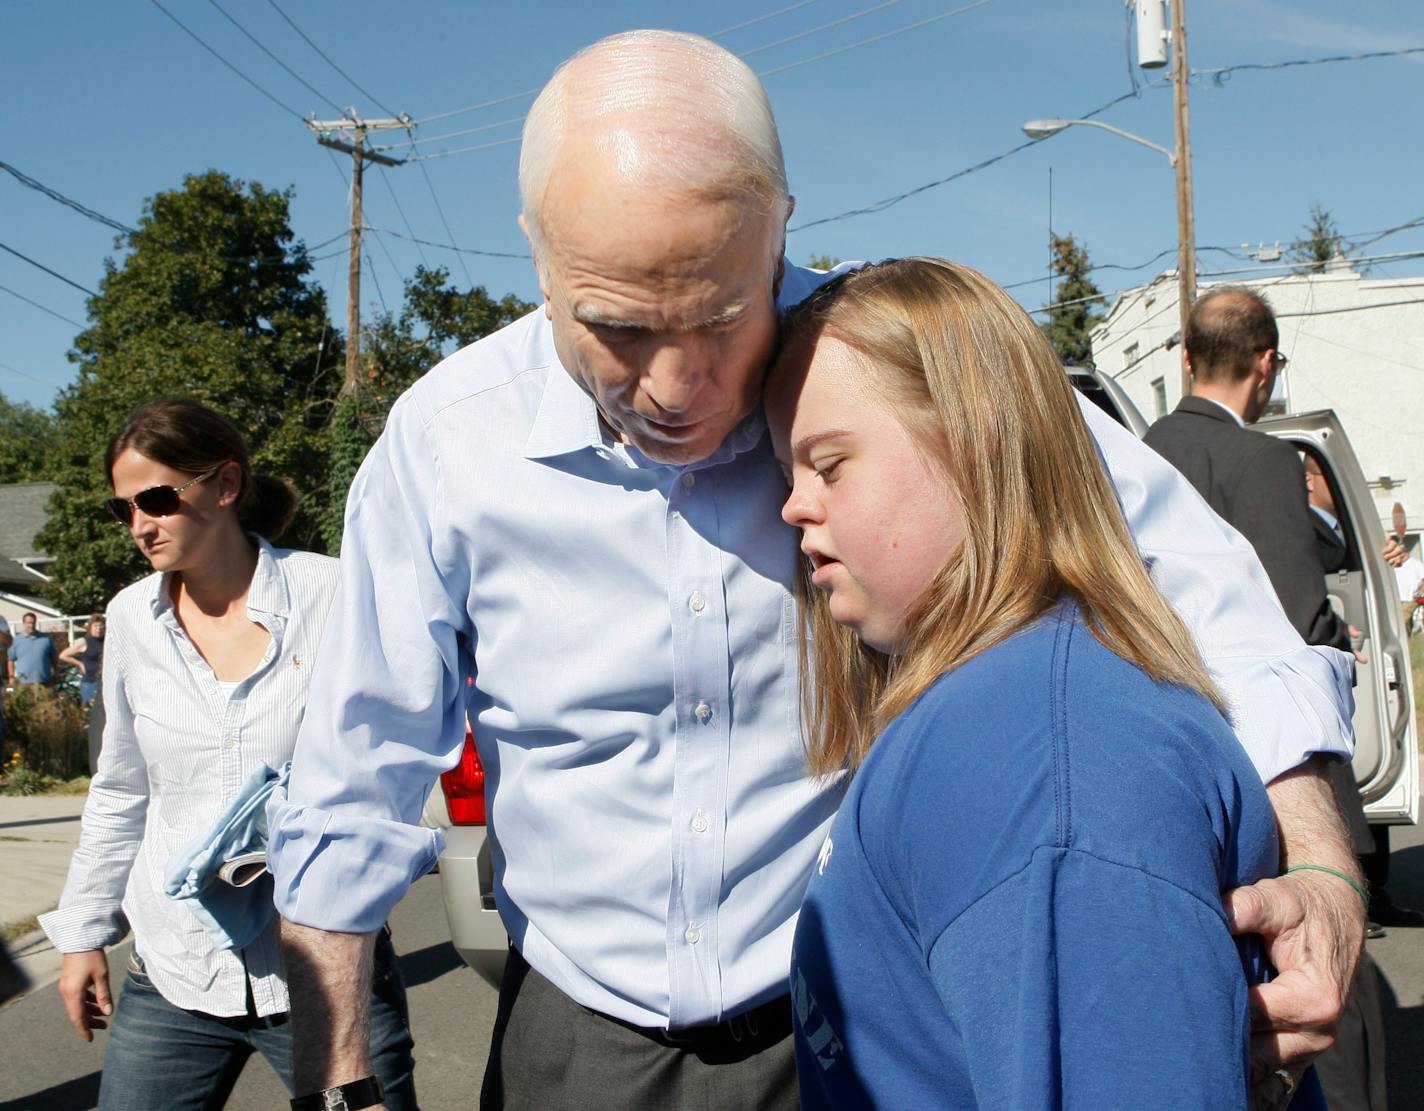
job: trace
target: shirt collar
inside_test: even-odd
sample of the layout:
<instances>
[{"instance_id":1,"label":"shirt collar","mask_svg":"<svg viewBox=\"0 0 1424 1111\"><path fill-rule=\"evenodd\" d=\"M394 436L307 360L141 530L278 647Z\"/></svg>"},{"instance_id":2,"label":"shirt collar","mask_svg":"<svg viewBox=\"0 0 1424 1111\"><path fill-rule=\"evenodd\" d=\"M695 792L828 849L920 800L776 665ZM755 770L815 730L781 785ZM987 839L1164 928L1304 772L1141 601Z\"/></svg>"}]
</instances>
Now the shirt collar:
<instances>
[{"instance_id":1,"label":"shirt collar","mask_svg":"<svg viewBox=\"0 0 1424 1111\"><path fill-rule=\"evenodd\" d=\"M1229 415L1238 427L1245 428L1245 423L1241 416L1233 409L1221 402L1209 397L1203 397L1199 396L1199 400L1204 401L1216 406Z\"/></svg>"},{"instance_id":2,"label":"shirt collar","mask_svg":"<svg viewBox=\"0 0 1424 1111\"><path fill-rule=\"evenodd\" d=\"M259 548L257 562L248 592L247 609L250 616L262 616L285 621L290 608L290 598L285 580L274 556L272 545L265 539L253 533L247 533ZM154 577L149 597L150 607L156 620L173 610L173 602L169 588L171 572L165 572ZM270 622L260 622L272 631Z\"/></svg>"},{"instance_id":3,"label":"shirt collar","mask_svg":"<svg viewBox=\"0 0 1424 1111\"><path fill-rule=\"evenodd\" d=\"M548 367L543 393L525 445L525 457L531 459L547 458L602 446L602 436L597 409L592 399L555 357Z\"/></svg>"},{"instance_id":4,"label":"shirt collar","mask_svg":"<svg viewBox=\"0 0 1424 1111\"><path fill-rule=\"evenodd\" d=\"M1338 519L1335 515L1312 503L1308 503L1311 510L1316 514L1333 530L1338 530L1339 526Z\"/></svg>"},{"instance_id":5,"label":"shirt collar","mask_svg":"<svg viewBox=\"0 0 1424 1111\"><path fill-rule=\"evenodd\" d=\"M550 364L538 409L525 442L524 454L527 459L543 459L585 450L597 450L604 447L604 435L597 408L592 398L556 358ZM765 418L759 406L738 424L711 456L677 469L696 470L724 463L756 446L766 431ZM663 466L630 446L627 455L640 467Z\"/></svg>"}]
</instances>

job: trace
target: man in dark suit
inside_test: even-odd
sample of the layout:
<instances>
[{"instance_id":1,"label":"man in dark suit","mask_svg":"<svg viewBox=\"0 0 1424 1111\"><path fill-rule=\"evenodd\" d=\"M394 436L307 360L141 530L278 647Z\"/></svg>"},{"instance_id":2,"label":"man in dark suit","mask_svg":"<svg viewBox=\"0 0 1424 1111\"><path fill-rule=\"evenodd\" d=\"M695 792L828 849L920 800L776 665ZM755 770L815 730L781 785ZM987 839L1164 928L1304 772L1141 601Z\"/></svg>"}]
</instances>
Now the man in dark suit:
<instances>
[{"instance_id":1,"label":"man in dark suit","mask_svg":"<svg viewBox=\"0 0 1424 1111\"><path fill-rule=\"evenodd\" d=\"M1204 294L1194 306L1184 333L1183 360L1192 380L1192 394L1150 428L1144 440L1181 471L1216 512L1252 543L1291 623L1307 642L1351 651L1351 629L1329 604L1325 589L1324 540L1314 523L1326 524L1309 506L1306 469L1293 445L1249 428L1266 410L1277 376L1286 366L1273 313L1264 298L1245 288L1223 287ZM1331 1111L1385 1111L1383 1032L1377 971L1366 954L1362 960L1335 1046L1316 1061ZM1332 768L1332 778L1357 854L1373 853L1375 847L1349 765L1341 763ZM1344 563L1345 547L1341 536L1335 570ZM1384 932L1371 922L1371 937Z\"/></svg>"},{"instance_id":2,"label":"man in dark suit","mask_svg":"<svg viewBox=\"0 0 1424 1111\"><path fill-rule=\"evenodd\" d=\"M1339 521L1333 494L1318 463L1313 456L1307 454L1303 458L1307 490L1307 496L1317 543L1317 551L1325 574L1334 574L1344 565L1347 553L1347 547Z\"/></svg>"},{"instance_id":3,"label":"man in dark suit","mask_svg":"<svg viewBox=\"0 0 1424 1111\"><path fill-rule=\"evenodd\" d=\"M1183 356L1193 377L1192 394L1182 400L1174 412L1155 422L1144 440L1178 468L1216 511L1253 544L1291 623L1307 642L1349 650L1349 629L1328 604L1308 503L1304 469L1292 445L1248 428L1263 413L1286 358L1279 350L1275 318L1264 300L1249 290L1228 287L1206 293L1195 305L1186 330Z\"/></svg>"}]
</instances>

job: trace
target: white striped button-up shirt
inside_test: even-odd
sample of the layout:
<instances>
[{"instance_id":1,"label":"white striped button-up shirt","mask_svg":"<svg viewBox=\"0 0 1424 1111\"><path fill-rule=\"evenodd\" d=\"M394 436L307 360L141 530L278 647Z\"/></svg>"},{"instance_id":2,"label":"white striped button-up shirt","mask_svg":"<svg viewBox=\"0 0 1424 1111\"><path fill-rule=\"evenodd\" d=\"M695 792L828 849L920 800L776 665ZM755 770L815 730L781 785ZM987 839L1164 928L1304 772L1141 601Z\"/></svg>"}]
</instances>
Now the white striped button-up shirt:
<instances>
[{"instance_id":1,"label":"white striped button-up shirt","mask_svg":"<svg viewBox=\"0 0 1424 1111\"><path fill-rule=\"evenodd\" d=\"M258 1015L288 1010L275 923L241 953L219 949L189 909L162 893L170 862L206 832L227 809L259 764L277 767L291 758L307 697L308 678L337 580L337 561L309 553L275 549L262 541L247 601L248 616L272 635L258 667L227 694L178 621L165 575L155 573L120 592L110 604L102 679L106 717L103 748L84 812L81 836L58 910L40 917L42 926L60 952L88 951L119 942L131 924L136 945L156 988L175 1006L221 1016L245 1015L249 984Z\"/></svg>"}]
</instances>

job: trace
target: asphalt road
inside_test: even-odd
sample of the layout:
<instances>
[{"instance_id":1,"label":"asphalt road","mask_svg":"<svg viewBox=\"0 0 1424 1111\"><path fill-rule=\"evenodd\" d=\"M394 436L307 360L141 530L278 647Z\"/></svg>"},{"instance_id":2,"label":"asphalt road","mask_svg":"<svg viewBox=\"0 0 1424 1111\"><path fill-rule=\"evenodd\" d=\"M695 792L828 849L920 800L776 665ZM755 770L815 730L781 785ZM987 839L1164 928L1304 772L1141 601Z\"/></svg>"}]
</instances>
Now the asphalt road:
<instances>
[{"instance_id":1,"label":"asphalt road","mask_svg":"<svg viewBox=\"0 0 1424 1111\"><path fill-rule=\"evenodd\" d=\"M450 945L436 876L420 880L392 916L394 939L408 987L417 1053L417 1085L422 1106L432 1111L475 1107L497 1001L495 992L460 963ZM95 1107L105 1034L90 1044L79 1039L65 1021L56 989L51 985L0 1010L0 1111L81 1111ZM1424 1111L1424 930L1395 930L1368 945L1385 978L1383 994L1388 1043L1390 1111ZM1424 829L1396 827L1390 888L1398 902L1424 908ZM261 1058L249 1062L228 1105L234 1111L269 1111L286 1106L287 1095ZM121 969L127 958L127 945L111 954L111 968Z\"/></svg>"},{"instance_id":2,"label":"asphalt road","mask_svg":"<svg viewBox=\"0 0 1424 1111\"><path fill-rule=\"evenodd\" d=\"M449 940L437 876L429 876L417 882L392 915L393 938L407 986L416 1051L416 1085L422 1107L435 1111L476 1107L496 1005L496 993L460 962ZM93 1043L85 1043L66 1022L56 988L52 984L0 1010L0 1111L86 1111L96 1105L105 1034L97 1034ZM288 1094L259 1055L249 1061L227 1106L232 1111L273 1111L287 1106ZM128 958L128 944L111 951L110 969L120 974Z\"/></svg>"}]
</instances>

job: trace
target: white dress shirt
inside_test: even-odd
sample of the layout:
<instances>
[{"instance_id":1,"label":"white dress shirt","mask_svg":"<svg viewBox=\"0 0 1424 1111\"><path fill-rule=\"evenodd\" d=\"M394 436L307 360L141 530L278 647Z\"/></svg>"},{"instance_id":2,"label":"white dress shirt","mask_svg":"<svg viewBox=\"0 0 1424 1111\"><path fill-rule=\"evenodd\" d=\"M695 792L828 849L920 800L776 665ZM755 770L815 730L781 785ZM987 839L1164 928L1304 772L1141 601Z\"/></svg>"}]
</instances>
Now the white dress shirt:
<instances>
[{"instance_id":1,"label":"white dress shirt","mask_svg":"<svg viewBox=\"0 0 1424 1111\"><path fill-rule=\"evenodd\" d=\"M746 419L710 459L683 467L659 464L604 435L594 403L560 364L541 309L443 361L401 398L351 489L342 554L342 582L313 685L288 793L272 796L270 849L279 911L297 923L344 932L372 931L440 851L439 835L416 825L434 778L459 758L467 711L486 771L497 903L512 937L531 964L577 1002L636 1025L677 1027L717 1021L786 991L790 943L805 882L841 795L839 783L806 779L800 728L793 592L799 536L778 517L787 492L759 412ZM1298 764L1313 750L1349 752L1348 657L1305 647L1288 623L1249 544L1215 516L1175 469L1088 403L1084 407L1152 575L1198 637L1212 672L1236 707L1236 724L1264 780ZM788 264L780 304L795 304L825 277Z\"/></svg>"},{"instance_id":2,"label":"white dress shirt","mask_svg":"<svg viewBox=\"0 0 1424 1111\"><path fill-rule=\"evenodd\" d=\"M322 628L337 582L337 561L310 553L276 549L262 541L247 601L247 615L272 636L258 667L227 693L178 622L165 575L155 573L120 592L109 605L102 683L106 720L99 764L84 811L81 835L58 909L40 917L41 925L60 952L81 952L117 943L132 926L136 947L156 988L173 1005L218 1016L246 1015L249 980L258 1015L288 1010L275 923L241 953L220 949L187 906L163 894L170 861L203 836L226 811L259 764L277 768L292 757Z\"/></svg>"}]
</instances>

